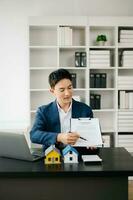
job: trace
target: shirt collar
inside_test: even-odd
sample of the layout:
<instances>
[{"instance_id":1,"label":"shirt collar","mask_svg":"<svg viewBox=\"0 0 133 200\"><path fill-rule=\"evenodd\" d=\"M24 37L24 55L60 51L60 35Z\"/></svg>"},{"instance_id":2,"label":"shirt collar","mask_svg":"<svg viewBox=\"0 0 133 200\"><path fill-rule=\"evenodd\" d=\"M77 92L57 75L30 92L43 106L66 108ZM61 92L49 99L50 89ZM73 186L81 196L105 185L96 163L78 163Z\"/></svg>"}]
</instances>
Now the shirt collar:
<instances>
[{"instance_id":1,"label":"shirt collar","mask_svg":"<svg viewBox=\"0 0 133 200\"><path fill-rule=\"evenodd\" d=\"M62 109L57 101L56 99L56 101L57 107L60 112L68 113L72 108L72 100L69 107L67 111L68 112L64 112L64 110Z\"/></svg>"}]
</instances>

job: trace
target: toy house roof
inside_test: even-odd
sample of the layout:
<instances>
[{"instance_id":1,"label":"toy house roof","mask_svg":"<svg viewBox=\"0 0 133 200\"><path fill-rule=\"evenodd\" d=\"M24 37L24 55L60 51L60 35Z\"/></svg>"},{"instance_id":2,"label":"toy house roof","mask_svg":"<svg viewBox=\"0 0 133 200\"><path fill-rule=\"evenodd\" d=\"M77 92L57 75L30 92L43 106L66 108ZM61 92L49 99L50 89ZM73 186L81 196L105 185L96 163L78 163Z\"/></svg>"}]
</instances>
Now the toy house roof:
<instances>
[{"instance_id":1,"label":"toy house roof","mask_svg":"<svg viewBox=\"0 0 133 200\"><path fill-rule=\"evenodd\" d=\"M56 151L59 155L60 153L60 151L54 146L56 145L52 145L46 149L45 152L45 156L49 154L51 151Z\"/></svg>"},{"instance_id":2,"label":"toy house roof","mask_svg":"<svg viewBox=\"0 0 133 200\"><path fill-rule=\"evenodd\" d=\"M63 150L62 152L64 157L69 151L75 152L78 156L78 151L76 149L69 145L67 145Z\"/></svg>"}]
</instances>

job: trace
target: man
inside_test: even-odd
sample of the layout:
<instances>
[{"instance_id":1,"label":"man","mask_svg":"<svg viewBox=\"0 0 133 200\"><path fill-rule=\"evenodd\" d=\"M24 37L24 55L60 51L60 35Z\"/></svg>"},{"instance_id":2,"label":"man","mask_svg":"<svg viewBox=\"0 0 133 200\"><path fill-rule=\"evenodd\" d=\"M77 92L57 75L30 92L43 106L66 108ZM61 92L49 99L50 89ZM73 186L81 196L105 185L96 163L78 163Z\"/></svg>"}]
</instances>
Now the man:
<instances>
[{"instance_id":1,"label":"man","mask_svg":"<svg viewBox=\"0 0 133 200\"><path fill-rule=\"evenodd\" d=\"M54 95L56 99L55 101L48 104L49 105L44 105L38 108L34 124L30 133L30 137L32 142L35 143L42 144L44 148L44 150L51 145L54 144L58 147L56 148L61 148L68 144L72 145L76 143L77 139L79 138L79 134L76 132L70 132L70 119L73 118L78 118L87 117L92 118L93 114L91 108L85 104L81 102L76 101L72 98L73 92L72 79L71 75L67 70L63 69L59 69L57 70L52 72L49 76L50 92Z\"/></svg>"}]
</instances>

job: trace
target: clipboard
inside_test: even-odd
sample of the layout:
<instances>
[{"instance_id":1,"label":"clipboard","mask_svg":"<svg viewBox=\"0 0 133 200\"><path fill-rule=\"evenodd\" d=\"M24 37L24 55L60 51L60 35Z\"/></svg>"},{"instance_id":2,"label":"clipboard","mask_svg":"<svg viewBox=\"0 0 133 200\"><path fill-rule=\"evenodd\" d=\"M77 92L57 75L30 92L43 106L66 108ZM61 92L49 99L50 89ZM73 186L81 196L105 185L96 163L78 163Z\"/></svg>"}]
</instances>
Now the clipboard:
<instances>
[{"instance_id":1,"label":"clipboard","mask_svg":"<svg viewBox=\"0 0 133 200\"><path fill-rule=\"evenodd\" d=\"M82 147L92 147L90 146L97 147L102 147L103 143L102 141L102 137L100 127L99 119L97 118L71 118L71 124L70 122L71 132L78 132L80 136L80 137L77 141L73 146Z\"/></svg>"}]
</instances>

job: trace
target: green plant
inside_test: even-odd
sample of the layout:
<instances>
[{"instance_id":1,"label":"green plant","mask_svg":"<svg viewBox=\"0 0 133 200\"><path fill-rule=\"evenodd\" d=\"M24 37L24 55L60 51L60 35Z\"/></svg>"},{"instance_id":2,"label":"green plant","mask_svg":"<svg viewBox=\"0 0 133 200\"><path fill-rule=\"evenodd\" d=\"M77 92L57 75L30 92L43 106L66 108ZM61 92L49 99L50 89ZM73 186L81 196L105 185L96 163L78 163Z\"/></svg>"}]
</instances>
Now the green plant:
<instances>
[{"instance_id":1,"label":"green plant","mask_svg":"<svg viewBox=\"0 0 133 200\"><path fill-rule=\"evenodd\" d=\"M107 39L106 35L98 35L96 39L97 42L102 41L106 42L107 40Z\"/></svg>"}]
</instances>

